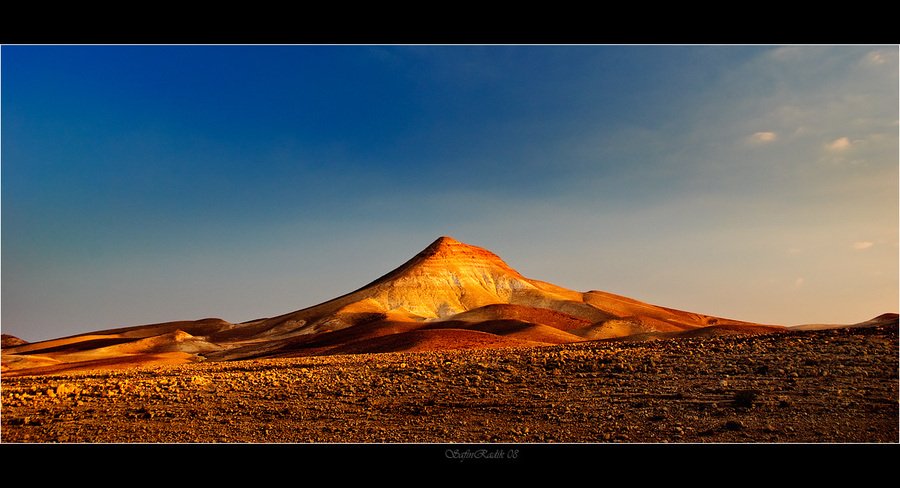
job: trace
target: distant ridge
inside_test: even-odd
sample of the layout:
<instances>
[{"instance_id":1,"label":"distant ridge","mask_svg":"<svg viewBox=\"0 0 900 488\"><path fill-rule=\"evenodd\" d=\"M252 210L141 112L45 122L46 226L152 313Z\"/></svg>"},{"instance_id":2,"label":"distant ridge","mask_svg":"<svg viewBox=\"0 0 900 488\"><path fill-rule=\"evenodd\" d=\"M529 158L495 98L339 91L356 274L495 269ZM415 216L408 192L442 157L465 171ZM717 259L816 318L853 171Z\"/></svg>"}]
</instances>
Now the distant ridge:
<instances>
[{"instance_id":1,"label":"distant ridge","mask_svg":"<svg viewBox=\"0 0 900 488\"><path fill-rule=\"evenodd\" d=\"M0 347L4 348L17 346L20 345L27 344L27 342L17 337L11 335L5 334L0 334Z\"/></svg>"},{"instance_id":2,"label":"distant ridge","mask_svg":"<svg viewBox=\"0 0 900 488\"><path fill-rule=\"evenodd\" d=\"M705 337L724 334L757 334L790 330L783 326L751 323L652 305L638 300L596 290L580 292L522 276L491 251L444 236L437 239L406 262L364 286L323 303L281 315L237 324L216 318L170 322L105 330L30 344L4 335L2 366L3 375L45 374L207 361L223 361L254 358L551 345L592 340L650 340L683 337ZM872 326L897 323L897 314L885 314L855 326ZM840 327L821 325L809 327Z\"/></svg>"}]
</instances>

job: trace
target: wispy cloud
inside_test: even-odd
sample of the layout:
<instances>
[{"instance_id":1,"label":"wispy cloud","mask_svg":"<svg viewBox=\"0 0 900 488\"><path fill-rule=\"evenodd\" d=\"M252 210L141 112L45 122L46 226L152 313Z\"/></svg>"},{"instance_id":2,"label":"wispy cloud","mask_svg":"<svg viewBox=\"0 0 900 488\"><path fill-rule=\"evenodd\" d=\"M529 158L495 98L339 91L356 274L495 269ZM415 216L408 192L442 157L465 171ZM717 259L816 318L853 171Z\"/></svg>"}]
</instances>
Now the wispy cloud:
<instances>
[{"instance_id":1,"label":"wispy cloud","mask_svg":"<svg viewBox=\"0 0 900 488\"><path fill-rule=\"evenodd\" d=\"M754 133L750 137L750 141L754 143L767 143L772 142L778 139L778 135L774 132L770 131L763 131Z\"/></svg>"},{"instance_id":2,"label":"wispy cloud","mask_svg":"<svg viewBox=\"0 0 900 488\"><path fill-rule=\"evenodd\" d=\"M847 149L852 145L848 137L844 136L831 141L827 143L825 147L829 151L842 151Z\"/></svg>"}]
</instances>

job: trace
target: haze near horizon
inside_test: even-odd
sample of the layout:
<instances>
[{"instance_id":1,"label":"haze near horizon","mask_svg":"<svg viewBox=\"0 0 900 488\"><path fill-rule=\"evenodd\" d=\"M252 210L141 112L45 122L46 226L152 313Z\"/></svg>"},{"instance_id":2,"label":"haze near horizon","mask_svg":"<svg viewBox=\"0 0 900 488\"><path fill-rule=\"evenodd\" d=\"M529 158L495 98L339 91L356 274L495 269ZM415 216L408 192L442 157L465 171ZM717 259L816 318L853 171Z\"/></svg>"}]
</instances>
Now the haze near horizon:
<instances>
[{"instance_id":1,"label":"haze near horizon","mask_svg":"<svg viewBox=\"0 0 900 488\"><path fill-rule=\"evenodd\" d=\"M32 342L109 328L212 317L236 323L309 307L351 291L392 270L442 235L490 250L524 276L579 291L600 290L683 310L767 324L856 323L898 308L898 46L2 46L2 331Z\"/></svg>"}]
</instances>

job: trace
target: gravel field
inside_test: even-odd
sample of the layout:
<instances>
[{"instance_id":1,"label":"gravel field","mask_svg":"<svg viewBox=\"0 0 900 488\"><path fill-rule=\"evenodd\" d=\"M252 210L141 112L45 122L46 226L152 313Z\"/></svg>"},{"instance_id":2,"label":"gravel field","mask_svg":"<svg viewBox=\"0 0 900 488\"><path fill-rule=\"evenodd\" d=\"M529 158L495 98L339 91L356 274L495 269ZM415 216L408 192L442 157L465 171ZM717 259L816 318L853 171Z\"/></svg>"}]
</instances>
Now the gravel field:
<instances>
[{"instance_id":1,"label":"gravel field","mask_svg":"<svg viewBox=\"0 0 900 488\"><path fill-rule=\"evenodd\" d=\"M898 343L896 327L872 327L640 342L591 342L543 347L351 355L215 362L151 369L2 379L2 443L475 443L518 444L597 443L898 443Z\"/></svg>"}]
</instances>

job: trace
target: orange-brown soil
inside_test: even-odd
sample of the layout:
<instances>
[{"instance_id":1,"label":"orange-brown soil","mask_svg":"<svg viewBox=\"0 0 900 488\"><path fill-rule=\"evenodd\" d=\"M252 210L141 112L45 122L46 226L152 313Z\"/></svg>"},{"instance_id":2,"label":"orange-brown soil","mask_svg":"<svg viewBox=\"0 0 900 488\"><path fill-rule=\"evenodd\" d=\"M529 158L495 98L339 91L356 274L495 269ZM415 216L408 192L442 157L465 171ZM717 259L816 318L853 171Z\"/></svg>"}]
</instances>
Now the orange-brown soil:
<instances>
[{"instance_id":1,"label":"orange-brown soil","mask_svg":"<svg viewBox=\"0 0 900 488\"><path fill-rule=\"evenodd\" d=\"M408 352L253 359L35 376L2 376L2 442L11 443L543 443L898 443L898 343L896 322L889 325L636 341L593 341L555 345L504 347ZM435 330L419 330L384 338L396 341L398 349L413 351ZM457 330L459 341L478 341L486 332Z\"/></svg>"}]
</instances>

